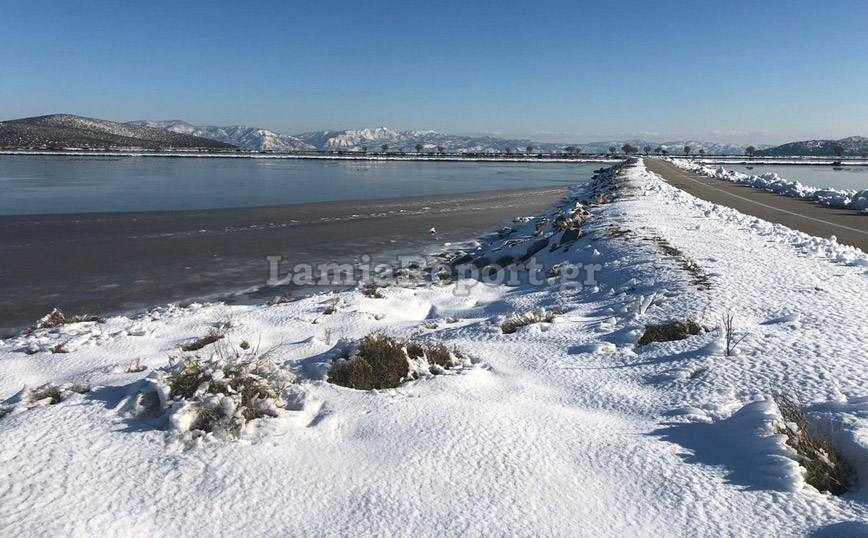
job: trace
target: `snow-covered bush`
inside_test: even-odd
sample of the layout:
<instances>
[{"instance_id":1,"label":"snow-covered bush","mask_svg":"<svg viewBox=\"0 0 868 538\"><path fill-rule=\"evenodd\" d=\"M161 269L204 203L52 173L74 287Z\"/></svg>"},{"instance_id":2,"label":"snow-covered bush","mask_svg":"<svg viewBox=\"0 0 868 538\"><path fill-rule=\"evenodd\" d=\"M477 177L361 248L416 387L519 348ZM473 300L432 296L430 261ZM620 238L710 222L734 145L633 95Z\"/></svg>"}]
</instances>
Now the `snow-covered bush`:
<instances>
[{"instance_id":1,"label":"snow-covered bush","mask_svg":"<svg viewBox=\"0 0 868 538\"><path fill-rule=\"evenodd\" d=\"M556 308L552 310L540 310L536 312L528 312L522 315L515 313L512 314L500 323L500 328L503 334L510 334L515 333L518 328L537 323L549 323L553 321L555 316L564 314L569 310L565 308Z\"/></svg>"},{"instance_id":2,"label":"snow-covered bush","mask_svg":"<svg viewBox=\"0 0 868 538\"><path fill-rule=\"evenodd\" d=\"M373 334L367 336L357 343L352 350L343 353L328 371L327 380L331 383L350 388L362 390L393 388L405 382L429 373L436 374L460 364L467 359L456 349L449 350L443 343L431 343L412 340L397 340L381 334Z\"/></svg>"},{"instance_id":3,"label":"snow-covered bush","mask_svg":"<svg viewBox=\"0 0 868 538\"><path fill-rule=\"evenodd\" d=\"M294 376L266 358L244 355L227 358L218 355L207 361L196 358L184 358L174 365L154 373L149 379L157 389L161 408L167 412L171 429L178 431L191 431L195 434L212 433L219 438L237 437L246 423L259 418L276 416L285 403L285 390L294 380Z\"/></svg>"}]
</instances>

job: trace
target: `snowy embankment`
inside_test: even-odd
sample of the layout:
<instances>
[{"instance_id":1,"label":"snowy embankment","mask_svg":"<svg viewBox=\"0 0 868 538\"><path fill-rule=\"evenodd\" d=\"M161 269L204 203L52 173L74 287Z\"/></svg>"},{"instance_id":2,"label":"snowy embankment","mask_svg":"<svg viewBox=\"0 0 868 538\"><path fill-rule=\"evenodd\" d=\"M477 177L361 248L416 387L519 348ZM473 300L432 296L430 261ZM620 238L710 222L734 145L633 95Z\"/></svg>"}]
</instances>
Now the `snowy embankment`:
<instances>
[{"instance_id":1,"label":"snowy embankment","mask_svg":"<svg viewBox=\"0 0 868 538\"><path fill-rule=\"evenodd\" d=\"M98 534L103 536L326 535L742 536L855 535L868 531L865 480L868 475L868 359L866 355L868 284L865 253L697 200L646 172L641 162L613 178L609 173L549 214L519 220L492 243L477 243L454 255L456 281L330 293L269 306L198 305L155 309L141 316L39 329L0 343L0 398L8 399L0 426L0 527L16 534ZM246 378L274 380L275 393L257 403L262 415L228 434L193 431L190 402L165 397L169 377L197 355L205 365L256 355L256 374ZM449 371L415 360L417 378L392 389L360 391L329 384L326 372L352 341L377 331L396 337L446 343L466 356ZM801 396L813 421L832 426L834 440L856 474L850 493L837 498L808 486L798 457L775 430L782 426L773 394ZM536 251L541 280L531 284L527 268L515 270L517 285L475 285L459 277L491 259L514 264ZM685 339L636 346L647 325L690 318L710 329ZM226 388L209 409L239 418L236 393ZM719 320L730 313L740 345L727 357ZM89 385L90 392L63 390L56 398L28 391L47 383ZM216 340L195 351L183 352L185 346L210 333ZM224 370L210 376L222 383Z\"/></svg>"},{"instance_id":2,"label":"snowy embankment","mask_svg":"<svg viewBox=\"0 0 868 538\"><path fill-rule=\"evenodd\" d=\"M858 190L843 190L806 186L797 181L792 181L781 178L775 173L768 173L760 175L750 175L728 170L721 166L714 167L683 159L672 158L668 161L681 168L697 174L746 185L788 196L812 200L822 204L840 208L860 210L868 210L868 189Z\"/></svg>"}]
</instances>

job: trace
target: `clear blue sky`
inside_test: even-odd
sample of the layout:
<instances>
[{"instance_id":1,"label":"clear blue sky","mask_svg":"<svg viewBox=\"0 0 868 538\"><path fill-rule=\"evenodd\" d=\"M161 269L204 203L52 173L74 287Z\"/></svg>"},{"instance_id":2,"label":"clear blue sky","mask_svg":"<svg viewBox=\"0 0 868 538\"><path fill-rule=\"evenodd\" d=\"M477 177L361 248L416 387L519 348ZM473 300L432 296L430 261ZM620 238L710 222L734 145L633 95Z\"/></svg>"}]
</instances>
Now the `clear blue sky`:
<instances>
[{"instance_id":1,"label":"clear blue sky","mask_svg":"<svg viewBox=\"0 0 868 538\"><path fill-rule=\"evenodd\" d=\"M385 125L397 129L428 128L451 133L490 133L556 141L586 141L637 136L657 141L682 138L771 144L805 138L868 135L868 2L756 1L486 2L347 2L97 1L5 2L0 9L0 119L64 112L122 121L138 119L181 119L200 124L248 124L288 133Z\"/></svg>"}]
</instances>

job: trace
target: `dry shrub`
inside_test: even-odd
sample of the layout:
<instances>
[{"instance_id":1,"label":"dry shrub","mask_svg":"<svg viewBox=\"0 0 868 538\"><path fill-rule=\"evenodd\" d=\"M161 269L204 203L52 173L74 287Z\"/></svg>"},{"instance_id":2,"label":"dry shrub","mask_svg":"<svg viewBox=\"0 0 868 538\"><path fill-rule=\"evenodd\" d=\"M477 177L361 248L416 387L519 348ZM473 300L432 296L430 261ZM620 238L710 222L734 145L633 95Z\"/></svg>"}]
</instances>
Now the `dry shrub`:
<instances>
[{"instance_id":1,"label":"dry shrub","mask_svg":"<svg viewBox=\"0 0 868 538\"><path fill-rule=\"evenodd\" d=\"M140 359L136 359L136 362L130 363L125 373L138 373L146 370L146 367L142 365Z\"/></svg>"},{"instance_id":2,"label":"dry shrub","mask_svg":"<svg viewBox=\"0 0 868 538\"><path fill-rule=\"evenodd\" d=\"M381 289L375 282L371 281L364 284L362 286L363 293L369 298L375 298L380 299L385 297Z\"/></svg>"},{"instance_id":3,"label":"dry shrub","mask_svg":"<svg viewBox=\"0 0 868 538\"><path fill-rule=\"evenodd\" d=\"M541 310L537 312L528 312L522 315L514 313L501 322L500 327L503 334L510 334L515 333L518 328L537 323L549 323L553 321L556 316L565 314L569 309L565 307L558 307L550 310Z\"/></svg>"},{"instance_id":4,"label":"dry shrub","mask_svg":"<svg viewBox=\"0 0 868 538\"><path fill-rule=\"evenodd\" d=\"M323 312L324 315L332 315L338 311L342 304L342 300L338 296L334 296L329 302L324 309Z\"/></svg>"},{"instance_id":5,"label":"dry shrub","mask_svg":"<svg viewBox=\"0 0 868 538\"><path fill-rule=\"evenodd\" d=\"M664 342L682 340L690 336L699 334L706 329L691 318L683 320L676 320L665 324L655 325L646 325L645 331L636 346L643 346L653 342Z\"/></svg>"},{"instance_id":6,"label":"dry shrub","mask_svg":"<svg viewBox=\"0 0 868 538\"><path fill-rule=\"evenodd\" d=\"M806 471L805 481L820 491L824 491L837 495L842 495L848 491L853 473L852 469L842 457L830 439L813 428L801 404L784 394L779 394L775 399L784 421L775 432L785 435L787 444L794 449L799 456L799 462Z\"/></svg>"},{"instance_id":7,"label":"dry shrub","mask_svg":"<svg viewBox=\"0 0 868 538\"><path fill-rule=\"evenodd\" d=\"M104 318L94 315L80 315L68 317L58 308L54 308L52 312L42 318L30 327L24 330L24 334L29 334L37 330L54 328L62 325L85 322L105 323Z\"/></svg>"},{"instance_id":8,"label":"dry shrub","mask_svg":"<svg viewBox=\"0 0 868 538\"><path fill-rule=\"evenodd\" d=\"M266 303L266 306L274 306L291 302L292 298L291 293L285 292L273 298Z\"/></svg>"},{"instance_id":9,"label":"dry shrub","mask_svg":"<svg viewBox=\"0 0 868 538\"><path fill-rule=\"evenodd\" d=\"M362 339L351 354L346 354L328 372L327 380L331 383L350 388L364 390L394 388L405 382L416 378L421 371L417 368L411 369L411 360L414 367L427 365L430 372L435 373L439 370L453 368L464 356L457 350L451 350L441 343L430 343L411 340L397 340L381 334L371 334Z\"/></svg>"},{"instance_id":10,"label":"dry shrub","mask_svg":"<svg viewBox=\"0 0 868 538\"><path fill-rule=\"evenodd\" d=\"M61 402L71 393L83 394L91 391L89 384L70 384L59 386L51 384L46 384L35 389L31 389L28 394L28 400L31 402L37 402L49 399L49 405L53 405Z\"/></svg>"},{"instance_id":11,"label":"dry shrub","mask_svg":"<svg viewBox=\"0 0 868 538\"><path fill-rule=\"evenodd\" d=\"M180 346L180 349L185 352L197 351L224 338L224 335L218 330L213 328L209 330L208 334L189 343Z\"/></svg>"}]
</instances>

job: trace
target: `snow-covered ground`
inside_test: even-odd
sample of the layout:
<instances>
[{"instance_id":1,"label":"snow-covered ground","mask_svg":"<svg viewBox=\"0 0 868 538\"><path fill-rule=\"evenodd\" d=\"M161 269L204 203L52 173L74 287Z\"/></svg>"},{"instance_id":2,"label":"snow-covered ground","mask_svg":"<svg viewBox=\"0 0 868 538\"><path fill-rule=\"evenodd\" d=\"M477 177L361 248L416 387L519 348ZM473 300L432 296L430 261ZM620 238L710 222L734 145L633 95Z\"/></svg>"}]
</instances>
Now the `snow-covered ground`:
<instances>
[{"instance_id":1,"label":"snow-covered ground","mask_svg":"<svg viewBox=\"0 0 868 538\"><path fill-rule=\"evenodd\" d=\"M812 200L822 204L841 208L861 210L868 210L868 189L858 190L847 190L807 186L798 181L793 181L781 178L775 173L767 173L760 175L750 175L734 171L728 171L722 166L711 166L690 160L682 159L669 159L672 163L681 168L697 174L742 184L788 196Z\"/></svg>"},{"instance_id":2,"label":"snow-covered ground","mask_svg":"<svg viewBox=\"0 0 868 538\"><path fill-rule=\"evenodd\" d=\"M600 182L544 218L518 219L513 233L467 250L471 259L517 257L549 240L537 255L545 273L558 274L538 285L468 286L469 281L383 288L383 298L370 298L357 290L268 306L199 305L159 308L140 316L38 330L0 343L0 399L10 398L0 428L0 529L13 535L190 536L234 535L709 536L861 536L867 532L868 434L868 256L858 250L796 232L691 197L646 172L641 163L623 171L613 192ZM276 416L248 422L236 441L187 431L182 422L136 415L136 395L154 386L170 359L185 355L178 348L229 320L224 339L195 353L204 359L240 353L243 340L294 379ZM471 359L458 368L381 391L356 391L327 383L324 371L347 341L375 332L453 344ZM836 441L859 477L851 493L839 498L806 486L796 455L774 431L779 415L771 396L780 392L801 395L813 420L831 427ZM635 347L645 325L690 317L713 329L684 340ZM90 393L69 395L56 405L30 401L24 386L90 382ZM504 335L498 325L507 315L559 311L550 323L534 323ZM733 356L723 356L719 321L729 312L739 337L747 335ZM570 227L583 220L582 208L589 210L579 239ZM145 371L125 373L137 360ZM338 305L335 314L322 314L327 305ZM51 353L60 342L70 353Z\"/></svg>"}]
</instances>

